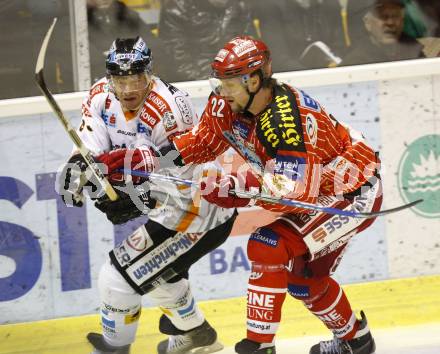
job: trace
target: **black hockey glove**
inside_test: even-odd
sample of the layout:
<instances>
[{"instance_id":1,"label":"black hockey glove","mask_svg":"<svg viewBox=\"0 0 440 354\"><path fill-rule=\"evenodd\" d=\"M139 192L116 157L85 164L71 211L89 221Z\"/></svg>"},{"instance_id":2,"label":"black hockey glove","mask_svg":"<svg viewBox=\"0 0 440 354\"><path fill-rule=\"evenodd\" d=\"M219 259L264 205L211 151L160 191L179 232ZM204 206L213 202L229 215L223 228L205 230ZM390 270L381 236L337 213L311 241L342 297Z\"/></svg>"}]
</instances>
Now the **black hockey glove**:
<instances>
[{"instance_id":1,"label":"black hockey glove","mask_svg":"<svg viewBox=\"0 0 440 354\"><path fill-rule=\"evenodd\" d=\"M157 201L150 196L150 191L145 189L142 185L136 186L130 183L125 185L113 185L119 196L118 200L114 201L110 201L106 196L98 199L95 203L95 207L106 214L108 220L115 224L120 224L125 223L140 216L147 214L150 209L154 209Z\"/></svg>"},{"instance_id":2,"label":"black hockey glove","mask_svg":"<svg viewBox=\"0 0 440 354\"><path fill-rule=\"evenodd\" d=\"M76 154L70 157L70 158L57 177L58 177L58 191L64 203L68 206L82 207L84 203L83 187L88 187L89 194L93 195L98 191L97 184L87 179L86 175L86 171L88 167L83 157L79 154Z\"/></svg>"}]
</instances>

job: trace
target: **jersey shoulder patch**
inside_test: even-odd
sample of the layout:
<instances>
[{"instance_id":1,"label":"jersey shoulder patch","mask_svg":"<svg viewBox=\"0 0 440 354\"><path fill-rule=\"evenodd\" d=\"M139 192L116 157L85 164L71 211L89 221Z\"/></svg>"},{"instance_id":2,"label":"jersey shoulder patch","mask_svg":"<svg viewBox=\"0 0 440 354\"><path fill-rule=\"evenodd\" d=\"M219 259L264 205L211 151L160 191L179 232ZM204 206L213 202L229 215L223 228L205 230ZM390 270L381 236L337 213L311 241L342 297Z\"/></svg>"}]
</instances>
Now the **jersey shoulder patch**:
<instances>
[{"instance_id":1,"label":"jersey shoulder patch","mask_svg":"<svg viewBox=\"0 0 440 354\"><path fill-rule=\"evenodd\" d=\"M291 89L284 85L276 85L274 92L274 96L271 103L268 106L258 117L256 130L259 140L266 149L267 153L272 157L276 156L278 150L307 152L306 151L300 113L295 96Z\"/></svg>"},{"instance_id":2,"label":"jersey shoulder patch","mask_svg":"<svg viewBox=\"0 0 440 354\"><path fill-rule=\"evenodd\" d=\"M107 81L101 80L99 81L93 85L89 91L89 100L91 100L97 95L101 93L105 93L109 92L109 85Z\"/></svg>"}]
</instances>

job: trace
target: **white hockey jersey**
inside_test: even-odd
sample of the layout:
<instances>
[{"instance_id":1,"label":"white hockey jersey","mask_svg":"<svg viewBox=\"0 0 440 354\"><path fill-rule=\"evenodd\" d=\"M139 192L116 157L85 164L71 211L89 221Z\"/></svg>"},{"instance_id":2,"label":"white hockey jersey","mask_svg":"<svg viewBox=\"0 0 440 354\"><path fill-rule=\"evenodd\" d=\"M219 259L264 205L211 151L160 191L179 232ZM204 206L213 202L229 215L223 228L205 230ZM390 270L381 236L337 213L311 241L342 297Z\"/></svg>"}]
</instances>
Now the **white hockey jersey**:
<instances>
[{"instance_id":1,"label":"white hockey jersey","mask_svg":"<svg viewBox=\"0 0 440 354\"><path fill-rule=\"evenodd\" d=\"M121 105L111 90L108 82L105 77L93 85L82 105L82 120L77 132L85 145L96 155L118 148L133 148L145 145L152 145L161 148L170 144L171 136L190 129L197 123L197 116L188 94L165 82L153 76L153 86L140 110L135 115L128 112L123 112ZM200 232L209 230L219 225L232 216L234 210L220 208L206 202L195 188L179 186L172 182L150 180L151 196L158 200L159 206L149 212L148 216L152 220L161 224L169 229L185 232ZM179 168L175 167L167 170L161 169L159 173L166 174L185 179L191 179L198 174L202 173L200 167L187 167ZM205 165L205 169L219 169L219 164Z\"/></svg>"}]
</instances>

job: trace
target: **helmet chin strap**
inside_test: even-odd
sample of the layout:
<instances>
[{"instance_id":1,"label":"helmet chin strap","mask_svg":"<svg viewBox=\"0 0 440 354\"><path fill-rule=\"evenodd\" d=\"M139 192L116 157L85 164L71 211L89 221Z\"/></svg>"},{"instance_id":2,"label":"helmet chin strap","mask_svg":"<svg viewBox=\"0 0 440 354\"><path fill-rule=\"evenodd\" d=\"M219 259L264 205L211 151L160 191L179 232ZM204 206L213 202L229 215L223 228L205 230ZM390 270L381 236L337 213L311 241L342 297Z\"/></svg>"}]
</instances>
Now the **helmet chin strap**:
<instances>
[{"instance_id":1,"label":"helmet chin strap","mask_svg":"<svg viewBox=\"0 0 440 354\"><path fill-rule=\"evenodd\" d=\"M246 90L249 96L248 102L247 103L243 110L243 114L244 113L247 115L253 116L254 115L250 112L248 110L252 104L257 93L261 90L262 86L262 74L260 71L258 72L260 79L260 83L258 89L254 92L250 92L248 87L247 85Z\"/></svg>"}]
</instances>

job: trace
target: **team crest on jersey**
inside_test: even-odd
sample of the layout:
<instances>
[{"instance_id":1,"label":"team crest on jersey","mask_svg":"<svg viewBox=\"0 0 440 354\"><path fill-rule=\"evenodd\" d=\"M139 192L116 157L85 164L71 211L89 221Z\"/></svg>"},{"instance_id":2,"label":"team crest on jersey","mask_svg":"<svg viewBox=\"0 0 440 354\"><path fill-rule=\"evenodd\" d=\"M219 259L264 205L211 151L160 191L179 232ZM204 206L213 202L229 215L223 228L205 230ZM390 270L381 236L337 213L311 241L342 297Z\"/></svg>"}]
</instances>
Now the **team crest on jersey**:
<instances>
[{"instance_id":1,"label":"team crest on jersey","mask_svg":"<svg viewBox=\"0 0 440 354\"><path fill-rule=\"evenodd\" d=\"M166 133L174 130L177 129L177 122L172 112L168 111L164 113L162 120Z\"/></svg>"},{"instance_id":2,"label":"team crest on jersey","mask_svg":"<svg viewBox=\"0 0 440 354\"><path fill-rule=\"evenodd\" d=\"M317 135L318 129L317 122L313 114L309 113L308 113L306 117L306 132L309 138L310 143L315 147L316 147L317 141Z\"/></svg>"}]
</instances>

